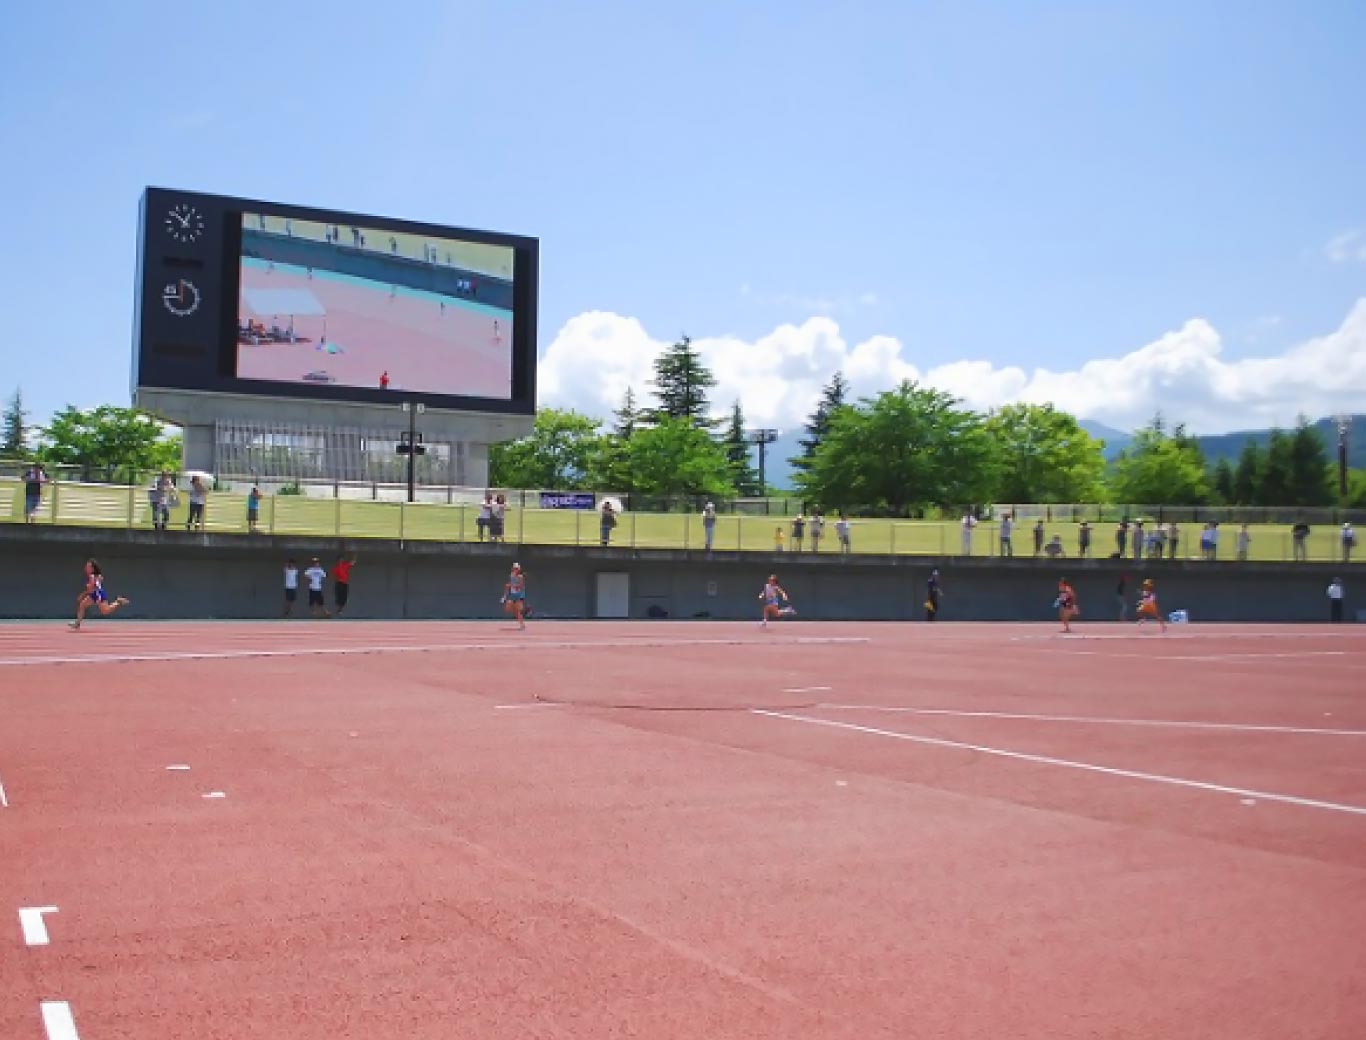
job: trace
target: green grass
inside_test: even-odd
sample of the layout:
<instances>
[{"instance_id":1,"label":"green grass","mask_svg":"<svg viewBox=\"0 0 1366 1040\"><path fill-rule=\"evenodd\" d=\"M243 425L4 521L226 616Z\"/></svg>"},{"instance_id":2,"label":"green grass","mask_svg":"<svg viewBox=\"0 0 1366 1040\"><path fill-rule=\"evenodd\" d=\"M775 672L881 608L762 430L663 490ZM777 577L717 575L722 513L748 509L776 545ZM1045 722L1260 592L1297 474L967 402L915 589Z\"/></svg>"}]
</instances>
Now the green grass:
<instances>
[{"instance_id":1,"label":"green grass","mask_svg":"<svg viewBox=\"0 0 1366 1040\"><path fill-rule=\"evenodd\" d=\"M260 533L353 539L400 539L426 541L476 541L478 506L276 496L262 500L258 529ZM60 483L46 487L38 523L109 528L152 527L152 514L146 488ZM959 555L961 529L956 521L902 521L851 518L852 551L857 554ZM511 544L598 545L600 537L598 514L588 511L509 508L504 539ZM616 547L701 550L705 542L700 515L626 512L612 532L610 544ZM722 515L716 521L714 548L718 551L774 552L776 530L782 529L785 551L792 552L790 518ZM206 530L217 533L248 533L245 493L210 493L206 509ZM1289 525L1251 525L1250 559L1264 561L1292 559ZM1327 524L1314 526L1307 546L1310 561L1328 562L1341 559L1337 529ZM23 487L15 479L0 479L0 521L22 523ZM978 525L973 541L974 555L994 555L998 548L998 526L991 521ZM1092 556L1107 556L1114 550L1114 524L1094 525ZM1047 524L1047 538L1060 534L1070 558L1076 549L1077 524L1069 522ZM1199 526L1184 524L1180 556L1191 559L1199 554ZM1238 525L1228 523L1221 526L1220 558L1233 559ZM1032 555L1032 531L1022 524L1013 537L1018 555ZM183 531L189 507L184 493L170 520L171 527ZM833 521L828 521L820 552L832 554L839 552ZM810 553L812 544L808 533L803 550Z\"/></svg>"}]
</instances>

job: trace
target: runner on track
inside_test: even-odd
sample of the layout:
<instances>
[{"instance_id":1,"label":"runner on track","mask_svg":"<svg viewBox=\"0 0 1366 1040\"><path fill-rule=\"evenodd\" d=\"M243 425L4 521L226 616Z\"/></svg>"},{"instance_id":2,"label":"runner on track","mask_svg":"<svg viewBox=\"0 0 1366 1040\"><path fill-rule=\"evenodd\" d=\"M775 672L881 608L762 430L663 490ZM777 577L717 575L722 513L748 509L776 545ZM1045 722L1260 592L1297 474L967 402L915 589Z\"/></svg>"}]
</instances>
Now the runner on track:
<instances>
[{"instance_id":1,"label":"runner on track","mask_svg":"<svg viewBox=\"0 0 1366 1040\"><path fill-rule=\"evenodd\" d=\"M69 626L74 630L79 629L88 609L93 605L97 608L102 616L108 616L130 602L126 597L119 597L110 603L104 587L102 570L94 559L87 559L84 570L86 580L85 587L78 598L76 618Z\"/></svg>"},{"instance_id":2,"label":"runner on track","mask_svg":"<svg viewBox=\"0 0 1366 1040\"><path fill-rule=\"evenodd\" d=\"M795 615L796 611L791 605L790 597L778 583L777 575L771 575L768 580L758 598L763 602L762 618L760 627L767 627L769 619Z\"/></svg>"},{"instance_id":3,"label":"runner on track","mask_svg":"<svg viewBox=\"0 0 1366 1040\"><path fill-rule=\"evenodd\" d=\"M505 612L517 618L519 629L525 629L525 601L526 597L525 586L525 578L519 564L514 562L507 582L505 584L502 602Z\"/></svg>"},{"instance_id":4,"label":"runner on track","mask_svg":"<svg viewBox=\"0 0 1366 1040\"><path fill-rule=\"evenodd\" d=\"M1075 592L1065 577L1059 580L1058 587L1058 594L1054 604L1058 610L1063 632L1071 632L1070 623L1080 613Z\"/></svg>"},{"instance_id":5,"label":"runner on track","mask_svg":"<svg viewBox=\"0 0 1366 1040\"><path fill-rule=\"evenodd\" d=\"M1138 625L1143 625L1147 620L1152 619L1157 621L1162 632L1166 631L1167 624L1161 613L1155 590L1155 583L1150 577L1143 581L1139 602L1136 611Z\"/></svg>"}]
</instances>

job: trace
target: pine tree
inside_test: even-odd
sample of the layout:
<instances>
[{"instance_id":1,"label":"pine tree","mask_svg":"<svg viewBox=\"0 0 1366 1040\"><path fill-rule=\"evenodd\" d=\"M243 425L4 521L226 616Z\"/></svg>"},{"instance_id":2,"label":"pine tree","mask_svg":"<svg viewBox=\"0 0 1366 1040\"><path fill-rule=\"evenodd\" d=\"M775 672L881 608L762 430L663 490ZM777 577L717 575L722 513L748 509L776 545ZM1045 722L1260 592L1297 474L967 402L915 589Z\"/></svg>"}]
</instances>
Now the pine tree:
<instances>
[{"instance_id":1,"label":"pine tree","mask_svg":"<svg viewBox=\"0 0 1366 1040\"><path fill-rule=\"evenodd\" d=\"M734 404L722 441L737 493L743 496L762 495L763 491L759 484L758 477L751 463L751 445L746 436L745 422L741 404L738 399Z\"/></svg>"},{"instance_id":2,"label":"pine tree","mask_svg":"<svg viewBox=\"0 0 1366 1040\"><path fill-rule=\"evenodd\" d=\"M1290 486L1290 501L1284 504L1302 506L1323 506L1332 504L1336 496L1335 482L1326 445L1319 433L1302 415L1291 438L1290 455L1291 463Z\"/></svg>"},{"instance_id":3,"label":"pine tree","mask_svg":"<svg viewBox=\"0 0 1366 1040\"><path fill-rule=\"evenodd\" d=\"M625 392L622 404L613 415L614 420L613 433L616 437L623 441L629 440L641 419L641 413L637 405L633 389L628 387Z\"/></svg>"},{"instance_id":4,"label":"pine tree","mask_svg":"<svg viewBox=\"0 0 1366 1040\"><path fill-rule=\"evenodd\" d=\"M821 398L804 428L807 436L799 440L803 454L790 460L795 469L801 471L809 470L817 451L827 435L834 413L846 403L849 387L843 373L837 371L823 389Z\"/></svg>"},{"instance_id":5,"label":"pine tree","mask_svg":"<svg viewBox=\"0 0 1366 1040\"><path fill-rule=\"evenodd\" d=\"M1220 502L1227 505L1236 503L1234 486L1235 480L1233 468L1227 458L1220 458L1212 470L1212 482L1214 490Z\"/></svg>"},{"instance_id":6,"label":"pine tree","mask_svg":"<svg viewBox=\"0 0 1366 1040\"><path fill-rule=\"evenodd\" d=\"M715 377L703 363L698 352L692 347L690 338L685 335L654 362L655 377L652 383L658 404L650 413L651 421L658 423L666 419L687 419L700 429L714 429L720 424L709 417L709 404L706 392L716 384Z\"/></svg>"},{"instance_id":7,"label":"pine tree","mask_svg":"<svg viewBox=\"0 0 1366 1040\"><path fill-rule=\"evenodd\" d=\"M24 421L27 414L24 409L21 390L17 387L0 420L0 456L19 457L26 452L26 426Z\"/></svg>"},{"instance_id":8,"label":"pine tree","mask_svg":"<svg viewBox=\"0 0 1366 1040\"><path fill-rule=\"evenodd\" d=\"M1265 465L1265 454L1254 440L1249 438L1244 444L1234 469L1231 502L1240 505L1251 505L1258 501L1262 475Z\"/></svg>"}]
</instances>

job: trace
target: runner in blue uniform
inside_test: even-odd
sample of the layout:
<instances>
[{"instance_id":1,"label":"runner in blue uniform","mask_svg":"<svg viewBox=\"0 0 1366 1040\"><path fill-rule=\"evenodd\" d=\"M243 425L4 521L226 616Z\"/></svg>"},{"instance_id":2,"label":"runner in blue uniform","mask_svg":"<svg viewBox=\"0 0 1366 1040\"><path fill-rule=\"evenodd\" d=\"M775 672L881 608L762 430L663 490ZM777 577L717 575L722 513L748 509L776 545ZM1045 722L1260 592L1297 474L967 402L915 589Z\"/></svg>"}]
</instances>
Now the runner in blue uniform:
<instances>
[{"instance_id":1,"label":"runner in blue uniform","mask_svg":"<svg viewBox=\"0 0 1366 1040\"><path fill-rule=\"evenodd\" d=\"M508 581L506 582L502 602L505 612L517 618L519 629L525 629L525 602L526 598L525 585L525 577L518 563L513 563Z\"/></svg>"},{"instance_id":2,"label":"runner in blue uniform","mask_svg":"<svg viewBox=\"0 0 1366 1040\"><path fill-rule=\"evenodd\" d=\"M87 559L84 570L86 582L85 587L78 598L76 618L69 626L74 630L79 629L87 611L92 605L96 607L102 616L107 616L129 603L127 598L119 597L111 602L104 587L102 570L94 559Z\"/></svg>"}]
</instances>

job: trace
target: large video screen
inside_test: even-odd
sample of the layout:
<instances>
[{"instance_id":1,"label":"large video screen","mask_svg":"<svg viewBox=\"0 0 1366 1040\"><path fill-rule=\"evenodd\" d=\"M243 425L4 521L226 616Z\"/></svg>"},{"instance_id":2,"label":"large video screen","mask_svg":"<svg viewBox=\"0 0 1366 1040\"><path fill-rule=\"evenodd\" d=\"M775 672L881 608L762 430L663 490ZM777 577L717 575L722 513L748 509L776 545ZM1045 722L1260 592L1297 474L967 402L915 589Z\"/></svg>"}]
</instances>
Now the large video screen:
<instances>
[{"instance_id":1,"label":"large video screen","mask_svg":"<svg viewBox=\"0 0 1366 1040\"><path fill-rule=\"evenodd\" d=\"M514 249L507 246L436 237L375 228L247 212L241 216L240 276L238 285L236 378L277 383L403 391L509 400L514 394Z\"/></svg>"}]
</instances>

